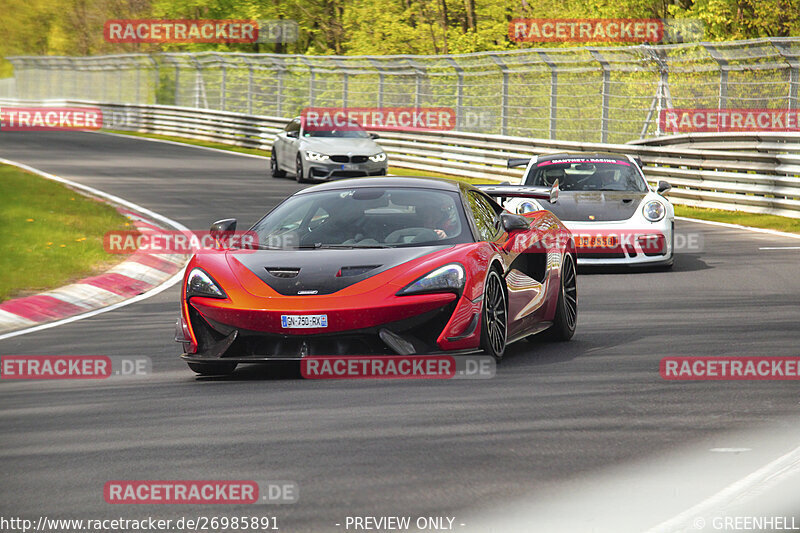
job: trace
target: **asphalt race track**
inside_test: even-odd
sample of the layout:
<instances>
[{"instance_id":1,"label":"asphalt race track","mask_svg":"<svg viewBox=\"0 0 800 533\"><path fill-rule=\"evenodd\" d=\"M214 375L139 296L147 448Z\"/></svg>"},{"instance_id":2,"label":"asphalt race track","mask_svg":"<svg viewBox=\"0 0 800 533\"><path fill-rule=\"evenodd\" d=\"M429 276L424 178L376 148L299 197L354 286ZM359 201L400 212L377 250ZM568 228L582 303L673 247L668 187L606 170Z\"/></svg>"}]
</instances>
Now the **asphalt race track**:
<instances>
[{"instance_id":1,"label":"asphalt race track","mask_svg":"<svg viewBox=\"0 0 800 533\"><path fill-rule=\"evenodd\" d=\"M796 381L669 382L659 377L659 360L666 356L800 356L800 249L758 250L762 247L792 247L799 240L678 220L677 231L701 233L703 252L677 255L674 270L630 273L584 272L579 278L579 324L574 340L565 344L519 343L510 347L493 380L332 381L299 379L289 368L240 367L230 379L197 378L177 356L180 348L172 341L179 298L177 285L147 300L84 320L0 341L0 355L147 355L153 360L153 376L94 381L0 382L0 516L86 518L275 515L282 531L343 531L347 515L455 516L456 531L499 506L517 502L532 502L626 465L657 461L678 451L708 453L708 443L734 431L757 439L765 427L798 427L798 387ZM277 202L300 187L292 179L271 179L265 160L156 142L95 133L2 133L0 156L103 190L165 215L192 229L206 229L213 220L234 216L246 228ZM293 480L301 487L298 504L277 506L108 505L102 498L106 481L127 479L216 479ZM694 505L692 488L706 476L701 469L674 483L672 493L686 495L685 508ZM800 445L787 439L753 469Z\"/></svg>"}]
</instances>

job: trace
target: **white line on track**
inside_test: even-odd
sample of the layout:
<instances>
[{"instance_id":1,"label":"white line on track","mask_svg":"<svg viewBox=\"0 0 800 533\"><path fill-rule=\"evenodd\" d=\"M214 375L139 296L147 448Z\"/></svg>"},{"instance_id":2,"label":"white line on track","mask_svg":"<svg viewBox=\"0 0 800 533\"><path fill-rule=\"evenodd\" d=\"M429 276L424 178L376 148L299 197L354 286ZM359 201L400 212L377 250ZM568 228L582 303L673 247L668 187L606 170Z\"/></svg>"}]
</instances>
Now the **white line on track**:
<instances>
[{"instance_id":1,"label":"white line on track","mask_svg":"<svg viewBox=\"0 0 800 533\"><path fill-rule=\"evenodd\" d=\"M719 511L734 502L740 502L768 488L776 485L784 479L800 471L800 446L743 478L729 485L720 491L703 501L670 519L646 531L646 533L669 533L689 528L697 517L704 517Z\"/></svg>"},{"instance_id":2,"label":"white line on track","mask_svg":"<svg viewBox=\"0 0 800 533\"><path fill-rule=\"evenodd\" d=\"M800 234L784 232L769 229L746 226L736 224L705 220L686 217L682 217L676 216L674 219L693 222L735 229L739 229L754 232L796 239L800 239Z\"/></svg>"},{"instance_id":3,"label":"white line on track","mask_svg":"<svg viewBox=\"0 0 800 533\"><path fill-rule=\"evenodd\" d=\"M800 250L800 246L786 246L784 247L759 247L759 250Z\"/></svg>"},{"instance_id":4,"label":"white line on track","mask_svg":"<svg viewBox=\"0 0 800 533\"><path fill-rule=\"evenodd\" d=\"M86 185L81 184L37 169L27 165L2 158L0 158L0 163L17 167L51 180L65 184L71 187L108 200L117 204L139 212L173 227L178 230L189 232L188 228L176 221L136 204ZM1 340L51 328L94 316L126 306L149 298L167 289L182 279L183 274L182 270L158 286L132 298L106 307L52 322L0 335Z\"/></svg>"},{"instance_id":5,"label":"white line on track","mask_svg":"<svg viewBox=\"0 0 800 533\"><path fill-rule=\"evenodd\" d=\"M95 133L129 139L136 139L153 142L157 142L175 145L185 147L189 147L204 150L253 158L268 160L270 157L223 149L208 147L182 142L163 139L158 139L140 136L98 131L94 132Z\"/></svg>"}]
</instances>

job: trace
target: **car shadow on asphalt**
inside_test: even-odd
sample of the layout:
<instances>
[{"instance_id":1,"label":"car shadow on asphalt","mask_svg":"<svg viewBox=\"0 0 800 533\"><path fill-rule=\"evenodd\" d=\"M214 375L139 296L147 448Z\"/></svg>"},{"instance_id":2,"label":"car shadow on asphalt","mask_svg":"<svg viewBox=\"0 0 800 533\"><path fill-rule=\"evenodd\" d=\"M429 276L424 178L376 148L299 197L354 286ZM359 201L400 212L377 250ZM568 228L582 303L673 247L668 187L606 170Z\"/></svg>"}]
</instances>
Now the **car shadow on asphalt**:
<instances>
[{"instance_id":1,"label":"car shadow on asphalt","mask_svg":"<svg viewBox=\"0 0 800 533\"><path fill-rule=\"evenodd\" d=\"M578 275L615 274L633 274L681 272L690 272L704 270L714 268L706 263L701 259L701 254L676 254L674 264L671 269L663 266L644 266L640 267L632 266L595 266L579 265L578 270Z\"/></svg>"}]
</instances>

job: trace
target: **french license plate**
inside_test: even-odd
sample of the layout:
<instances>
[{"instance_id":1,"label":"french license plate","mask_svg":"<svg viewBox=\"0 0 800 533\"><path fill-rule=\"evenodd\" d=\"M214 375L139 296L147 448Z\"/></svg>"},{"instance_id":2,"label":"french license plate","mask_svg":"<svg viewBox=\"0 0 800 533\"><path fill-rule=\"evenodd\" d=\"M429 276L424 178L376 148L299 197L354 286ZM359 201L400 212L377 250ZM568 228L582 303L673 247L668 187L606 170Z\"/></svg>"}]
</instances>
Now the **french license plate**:
<instances>
[{"instance_id":1,"label":"french license plate","mask_svg":"<svg viewBox=\"0 0 800 533\"><path fill-rule=\"evenodd\" d=\"M327 315L281 315L281 324L282 328L324 328L328 327Z\"/></svg>"},{"instance_id":2,"label":"french license plate","mask_svg":"<svg viewBox=\"0 0 800 533\"><path fill-rule=\"evenodd\" d=\"M358 165L354 164L342 164L341 166L341 170L354 170L358 169Z\"/></svg>"}]
</instances>

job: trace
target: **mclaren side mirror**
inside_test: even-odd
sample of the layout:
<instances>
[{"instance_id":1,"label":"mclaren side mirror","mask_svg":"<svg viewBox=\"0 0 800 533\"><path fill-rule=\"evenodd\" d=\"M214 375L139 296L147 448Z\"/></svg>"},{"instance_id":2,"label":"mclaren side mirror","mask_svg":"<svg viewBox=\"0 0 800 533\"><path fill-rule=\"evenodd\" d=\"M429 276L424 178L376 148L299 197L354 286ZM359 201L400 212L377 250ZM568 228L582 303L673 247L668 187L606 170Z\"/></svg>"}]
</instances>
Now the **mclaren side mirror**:
<instances>
[{"instance_id":1,"label":"mclaren side mirror","mask_svg":"<svg viewBox=\"0 0 800 533\"><path fill-rule=\"evenodd\" d=\"M219 220L213 223L210 228L210 232L211 236L217 239L227 234L235 231L237 224L237 219L233 218L225 219Z\"/></svg>"},{"instance_id":2,"label":"mclaren side mirror","mask_svg":"<svg viewBox=\"0 0 800 533\"><path fill-rule=\"evenodd\" d=\"M658 182L657 189L658 194L662 195L666 193L671 190L672 187L671 184L666 181L662 180Z\"/></svg>"},{"instance_id":3,"label":"mclaren side mirror","mask_svg":"<svg viewBox=\"0 0 800 533\"><path fill-rule=\"evenodd\" d=\"M378 134L374 133L369 133L370 138L374 140L380 139L380 136Z\"/></svg>"},{"instance_id":4,"label":"mclaren side mirror","mask_svg":"<svg viewBox=\"0 0 800 533\"><path fill-rule=\"evenodd\" d=\"M530 223L529 219L521 215L506 213L502 213L501 216L502 227L506 232L510 233L514 231L528 230L530 227Z\"/></svg>"}]
</instances>

